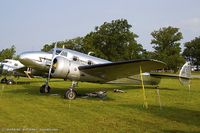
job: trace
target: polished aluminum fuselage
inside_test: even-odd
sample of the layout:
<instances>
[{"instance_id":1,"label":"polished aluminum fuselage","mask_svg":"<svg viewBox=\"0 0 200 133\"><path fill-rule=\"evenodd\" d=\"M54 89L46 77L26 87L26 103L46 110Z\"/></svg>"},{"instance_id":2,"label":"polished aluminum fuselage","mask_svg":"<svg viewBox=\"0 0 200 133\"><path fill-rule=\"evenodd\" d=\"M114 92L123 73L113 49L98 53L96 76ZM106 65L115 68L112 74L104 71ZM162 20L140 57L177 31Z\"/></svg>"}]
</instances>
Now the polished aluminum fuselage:
<instances>
[{"instance_id":1,"label":"polished aluminum fuselage","mask_svg":"<svg viewBox=\"0 0 200 133\"><path fill-rule=\"evenodd\" d=\"M28 67L40 70L48 71L49 67L51 64L51 62L53 54L49 52L35 51L31 51L29 52L25 52L21 54L20 55L20 59L19 59L21 63ZM75 61L72 59L77 58L77 60L75 62L81 66L82 65L89 65L88 62L92 62L92 64L99 64L106 63L110 63L110 61L109 61L92 56L78 52L72 50L66 49L57 48L57 51L60 51L60 53L57 53L54 58L57 58L55 57L60 56L69 60L70 61Z\"/></svg>"},{"instance_id":2,"label":"polished aluminum fuselage","mask_svg":"<svg viewBox=\"0 0 200 133\"><path fill-rule=\"evenodd\" d=\"M97 64L100 64L111 63L110 61L102 59L89 55L85 54L75 51L68 49L66 49L56 48L56 55L53 57L53 52L46 52L38 51L32 52L34 51L26 52L20 54L20 62L26 66L34 69L39 71L43 71L44 73L48 73L51 62L53 58L59 57L65 58L67 60L72 64L70 67L66 65L65 67L69 67L70 75L69 73L67 77L58 76L54 78L60 78L69 79L75 81L80 81L95 82L103 80L98 77L92 76L78 70L78 67L81 66ZM135 75L133 80L132 78L133 84L139 82L140 82L140 77ZM148 82L149 80L150 75L148 75L143 74L146 78ZM86 76L81 76L81 75L85 75Z\"/></svg>"}]
</instances>

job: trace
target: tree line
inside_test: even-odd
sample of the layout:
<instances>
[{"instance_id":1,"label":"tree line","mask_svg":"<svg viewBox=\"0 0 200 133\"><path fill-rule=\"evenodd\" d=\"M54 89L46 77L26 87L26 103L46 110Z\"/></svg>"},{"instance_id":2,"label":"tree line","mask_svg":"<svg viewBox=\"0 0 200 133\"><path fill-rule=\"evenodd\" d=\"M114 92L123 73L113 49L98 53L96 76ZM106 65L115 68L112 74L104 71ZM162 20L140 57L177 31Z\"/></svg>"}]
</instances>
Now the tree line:
<instances>
[{"instance_id":1,"label":"tree line","mask_svg":"<svg viewBox=\"0 0 200 133\"><path fill-rule=\"evenodd\" d=\"M153 39L151 41L149 45L152 45L154 51L148 51L143 48L142 44L138 43L136 39L140 37L130 29L132 29L132 25L128 23L127 19L118 19L110 22L105 22L101 25L94 28L94 30L87 34L83 37L78 37L70 39L63 41L54 42L50 44L44 44L41 50L44 51L48 51L53 48L55 43L57 43L57 47L63 47L81 52L86 53L92 52L93 55L102 58L112 61L118 61L138 59L156 59L165 62L167 65L167 69L174 70L175 73L181 65L186 61L184 60L191 61L195 65L200 65L200 37L197 37L190 41L184 43L185 50L181 54L181 42L180 42L183 38L183 34L181 33L179 28L174 27L170 26L161 28L150 33ZM11 57L10 55L6 57L5 55L9 52L3 49L0 53L0 60ZM15 54L15 47L12 46L10 49L11 54L13 51Z\"/></svg>"}]
</instances>

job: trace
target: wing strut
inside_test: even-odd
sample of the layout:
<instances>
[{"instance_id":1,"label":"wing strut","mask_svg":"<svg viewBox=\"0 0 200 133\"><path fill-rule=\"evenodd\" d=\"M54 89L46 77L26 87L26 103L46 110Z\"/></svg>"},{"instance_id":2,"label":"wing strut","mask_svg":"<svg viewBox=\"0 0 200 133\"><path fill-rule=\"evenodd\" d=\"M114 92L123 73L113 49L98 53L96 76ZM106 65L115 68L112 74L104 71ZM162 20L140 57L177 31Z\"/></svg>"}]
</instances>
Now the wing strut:
<instances>
[{"instance_id":1,"label":"wing strut","mask_svg":"<svg viewBox=\"0 0 200 133\"><path fill-rule=\"evenodd\" d=\"M143 93L144 105L146 108L147 109L148 109L148 105L145 91L143 79L142 72L142 67L140 65L140 75L142 87Z\"/></svg>"}]
</instances>

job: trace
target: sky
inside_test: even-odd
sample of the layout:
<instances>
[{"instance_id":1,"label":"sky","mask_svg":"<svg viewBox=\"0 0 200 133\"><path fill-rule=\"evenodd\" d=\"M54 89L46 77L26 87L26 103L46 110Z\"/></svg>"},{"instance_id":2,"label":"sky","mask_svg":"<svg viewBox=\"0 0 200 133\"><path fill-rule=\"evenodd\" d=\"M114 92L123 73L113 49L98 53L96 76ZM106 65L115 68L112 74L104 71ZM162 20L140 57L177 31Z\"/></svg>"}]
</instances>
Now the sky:
<instances>
[{"instance_id":1,"label":"sky","mask_svg":"<svg viewBox=\"0 0 200 133\"><path fill-rule=\"evenodd\" d=\"M150 33L163 27L173 26L179 28L183 35L184 39L180 40L182 44L200 36L200 0L0 0L0 50L11 47L12 45L16 45L17 54L26 51L37 51L41 49L44 44L74 38L80 36L84 36L88 33L94 30L95 26L99 26L106 22L110 22L117 19L127 19L132 26L131 31L138 35L137 42L143 45L144 48L151 51L153 50L152 45L150 44L152 37Z\"/></svg>"}]
</instances>

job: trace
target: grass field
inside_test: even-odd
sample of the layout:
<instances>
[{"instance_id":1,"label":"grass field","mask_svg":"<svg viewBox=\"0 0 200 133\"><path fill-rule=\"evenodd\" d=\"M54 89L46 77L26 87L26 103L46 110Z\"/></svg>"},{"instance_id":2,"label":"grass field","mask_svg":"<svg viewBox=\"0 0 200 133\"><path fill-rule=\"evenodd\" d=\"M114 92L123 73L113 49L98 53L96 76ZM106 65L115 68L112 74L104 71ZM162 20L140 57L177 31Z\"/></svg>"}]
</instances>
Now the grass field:
<instances>
[{"instance_id":1,"label":"grass field","mask_svg":"<svg viewBox=\"0 0 200 133\"><path fill-rule=\"evenodd\" d=\"M63 99L63 93L65 88L69 87L71 83L62 81L53 80L49 85L53 88L51 92L53 94L60 94L58 95L53 95L49 94L43 95L39 93L39 88L43 83L43 79L34 79L30 80L25 78L20 78L17 85L8 85L0 84L0 132L16 132L14 131L25 132L71 132L73 133L80 132L92 133L97 132L109 132L107 133L118 132L122 133L129 132L142 132L140 133L149 132L179 132L183 133L188 132L193 132L195 133L200 132L200 80L191 80L191 89L190 93L187 88L181 85L177 80L167 79L163 79L160 84L160 94L161 108L159 103L159 99L157 94L157 90L149 86L146 87L146 92L148 105L148 109L143 107L143 98L141 86L127 86L105 85L86 83L79 83L77 90L80 94L83 94L100 90L107 90L107 97L103 99L95 98L85 98L79 97L75 100L69 100ZM122 89L128 92L126 93L112 93L113 89Z\"/></svg>"}]
</instances>

